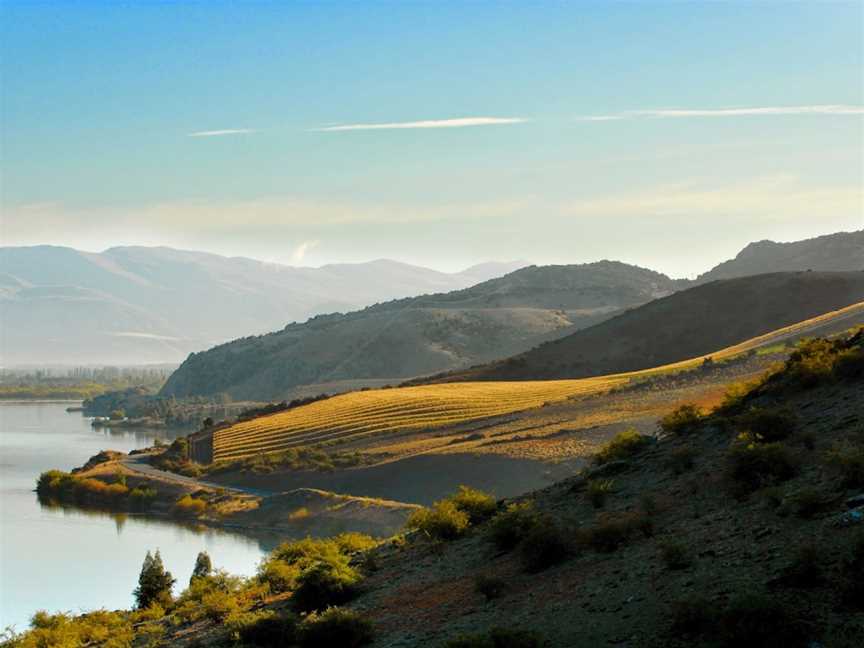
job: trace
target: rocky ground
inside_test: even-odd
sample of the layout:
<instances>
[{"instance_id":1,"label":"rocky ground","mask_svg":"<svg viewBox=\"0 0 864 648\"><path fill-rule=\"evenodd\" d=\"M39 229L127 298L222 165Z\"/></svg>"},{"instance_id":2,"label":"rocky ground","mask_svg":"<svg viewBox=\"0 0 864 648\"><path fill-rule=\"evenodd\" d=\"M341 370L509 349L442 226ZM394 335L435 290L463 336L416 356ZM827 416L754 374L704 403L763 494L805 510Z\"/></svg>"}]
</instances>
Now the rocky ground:
<instances>
[{"instance_id":1,"label":"rocky ground","mask_svg":"<svg viewBox=\"0 0 864 648\"><path fill-rule=\"evenodd\" d=\"M535 630L552 646L702 646L700 638L672 630L674 608L678 601L704 599L718 609L740 594L765 593L793 613L810 645L847 646L864 637L864 614L841 605L836 587L842 578L842 559L863 524L843 526L844 502L859 492L842 486L840 479L825 462L825 454L839 442L864 442L864 393L861 382L817 388L783 403L799 415L795 433L785 442L797 465L797 474L790 480L757 490L742 500L733 496L725 470L730 443L736 432L710 426L689 438L666 438L630 461L605 471L615 484L603 510L594 507L587 496L585 477L577 475L521 499L531 499L540 512L550 515L575 543L569 559L537 574L525 571L516 552L499 552L485 539L482 527L463 539L450 542L417 541L403 548L379 550L378 570L367 578L364 594L354 605L372 618L379 634L375 646L439 646L447 637L497 626ZM613 551L599 551L576 542L581 529L649 509L651 533L634 532ZM822 577L806 587L792 586L786 576L802 547L813 546ZM479 576L501 579L501 597L488 600L476 590ZM693 467L677 475L668 465L684 451L692 454ZM681 565L670 566L664 555L670 545L682 548ZM816 500L800 511L803 500Z\"/></svg>"}]
</instances>

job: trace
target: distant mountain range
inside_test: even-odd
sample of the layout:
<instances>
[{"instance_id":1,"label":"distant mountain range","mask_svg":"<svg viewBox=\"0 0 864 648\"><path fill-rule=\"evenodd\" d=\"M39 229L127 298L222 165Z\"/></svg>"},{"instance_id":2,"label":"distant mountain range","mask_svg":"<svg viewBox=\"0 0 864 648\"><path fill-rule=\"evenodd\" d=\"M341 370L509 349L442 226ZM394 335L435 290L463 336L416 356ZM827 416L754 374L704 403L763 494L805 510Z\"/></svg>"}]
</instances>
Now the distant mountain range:
<instances>
[{"instance_id":1,"label":"distant mountain range","mask_svg":"<svg viewBox=\"0 0 864 648\"><path fill-rule=\"evenodd\" d=\"M0 364L93 363L122 364L180 361L189 354L234 338L283 328L288 322L301 321L320 313L352 310L395 298L460 289L513 270L526 263L487 263L451 274L387 260L356 264L336 264L315 268L295 267L170 248L116 247L101 253L88 253L60 246L0 247Z\"/></svg>"},{"instance_id":2,"label":"distant mountain range","mask_svg":"<svg viewBox=\"0 0 864 648\"><path fill-rule=\"evenodd\" d=\"M782 270L864 270L864 231L829 235L792 243L758 242L694 280L675 280L649 270L614 262L522 268L520 262L484 264L450 274L388 260L303 268L166 248L117 247L98 254L51 246L0 248L0 364L22 364L179 362L191 352L217 347L190 357L166 387L167 394L207 394L225 391L243 397L277 398L298 386L347 382L374 384L451 370L502 359L600 322L621 312L675 291L719 279Z\"/></svg>"}]
</instances>

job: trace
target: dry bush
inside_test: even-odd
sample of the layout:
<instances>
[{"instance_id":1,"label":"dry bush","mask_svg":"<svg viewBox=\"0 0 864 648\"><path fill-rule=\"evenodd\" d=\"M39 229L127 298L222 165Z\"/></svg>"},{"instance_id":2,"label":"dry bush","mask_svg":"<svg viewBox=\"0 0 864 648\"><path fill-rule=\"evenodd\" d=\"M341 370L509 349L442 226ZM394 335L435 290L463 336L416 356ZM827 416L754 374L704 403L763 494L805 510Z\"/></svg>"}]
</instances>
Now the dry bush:
<instances>
[{"instance_id":1,"label":"dry bush","mask_svg":"<svg viewBox=\"0 0 864 648\"><path fill-rule=\"evenodd\" d=\"M538 525L534 526L524 537L520 545L520 553L523 564L528 571L537 572L560 563L567 559L571 554L573 549L571 541L565 531L552 518L543 518Z\"/></svg>"},{"instance_id":2,"label":"dry bush","mask_svg":"<svg viewBox=\"0 0 864 648\"><path fill-rule=\"evenodd\" d=\"M652 438L641 434L632 427L619 433L614 437L599 450L594 457L594 462L601 465L608 463L612 461L627 459L637 454L647 448L652 443Z\"/></svg>"},{"instance_id":3,"label":"dry bush","mask_svg":"<svg viewBox=\"0 0 864 648\"><path fill-rule=\"evenodd\" d=\"M451 500L442 500L435 503L429 508L423 508L412 513L406 523L407 528L419 530L432 538L443 540L451 540L459 537L465 533L469 527L469 515L463 511L459 510Z\"/></svg>"},{"instance_id":4,"label":"dry bush","mask_svg":"<svg viewBox=\"0 0 864 648\"><path fill-rule=\"evenodd\" d=\"M514 548L536 527L541 523L541 517L534 507L533 502L526 501L519 503L511 503L501 512L496 515L489 524L487 535L488 539L500 550L510 550Z\"/></svg>"},{"instance_id":5,"label":"dry bush","mask_svg":"<svg viewBox=\"0 0 864 648\"><path fill-rule=\"evenodd\" d=\"M703 413L700 408L692 404L683 404L671 412L660 419L660 426L664 432L677 436L681 436L690 434L698 430L701 425L703 418Z\"/></svg>"},{"instance_id":6,"label":"dry bush","mask_svg":"<svg viewBox=\"0 0 864 648\"><path fill-rule=\"evenodd\" d=\"M473 525L486 520L492 516L497 509L497 502L494 497L482 491L462 485L460 485L456 494L448 498L455 506L459 510L467 514L469 518L469 523Z\"/></svg>"},{"instance_id":7,"label":"dry bush","mask_svg":"<svg viewBox=\"0 0 864 648\"><path fill-rule=\"evenodd\" d=\"M602 508L605 504L608 495L614 493L614 488L615 484L614 480L608 479L596 479L588 482L587 487L587 493L590 501L595 508Z\"/></svg>"},{"instance_id":8,"label":"dry bush","mask_svg":"<svg viewBox=\"0 0 864 648\"><path fill-rule=\"evenodd\" d=\"M300 640L299 644L301 648L320 648L332 646L342 648L358 648L372 642L374 638L373 628L370 622L357 612L340 608L332 607L320 613L313 613L307 616L302 623L299 630Z\"/></svg>"}]
</instances>

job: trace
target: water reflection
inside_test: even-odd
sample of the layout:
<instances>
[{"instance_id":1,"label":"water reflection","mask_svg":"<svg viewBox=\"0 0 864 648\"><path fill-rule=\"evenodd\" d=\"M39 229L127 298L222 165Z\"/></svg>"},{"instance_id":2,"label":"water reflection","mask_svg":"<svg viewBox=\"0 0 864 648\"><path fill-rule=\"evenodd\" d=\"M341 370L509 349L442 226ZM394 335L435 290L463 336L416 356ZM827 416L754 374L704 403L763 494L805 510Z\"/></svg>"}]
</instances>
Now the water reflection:
<instances>
[{"instance_id":1,"label":"water reflection","mask_svg":"<svg viewBox=\"0 0 864 648\"><path fill-rule=\"evenodd\" d=\"M205 550L213 557L215 566L240 575L252 575L263 554L280 541L277 536L246 537L233 530L180 524L170 519L146 518L136 514L83 510L62 504L40 505L34 492L37 476L52 467L67 471L104 449L125 451L153 445L157 438L168 443L184 431L160 429L91 428L90 421L79 413L66 413L68 403L0 403L0 455L3 465L0 475L0 628L11 624L23 629L36 609L79 611L104 607L112 609L129 607L143 557L148 550L160 550L167 567L182 585L188 581L198 551Z\"/></svg>"}]
</instances>

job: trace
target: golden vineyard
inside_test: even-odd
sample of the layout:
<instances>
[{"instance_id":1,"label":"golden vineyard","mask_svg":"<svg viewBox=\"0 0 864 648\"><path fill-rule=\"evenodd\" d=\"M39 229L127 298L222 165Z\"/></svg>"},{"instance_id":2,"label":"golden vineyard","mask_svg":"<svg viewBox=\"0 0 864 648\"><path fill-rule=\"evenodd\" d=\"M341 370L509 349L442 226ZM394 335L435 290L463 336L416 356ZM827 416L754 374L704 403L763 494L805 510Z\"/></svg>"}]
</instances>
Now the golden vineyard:
<instances>
[{"instance_id":1,"label":"golden vineyard","mask_svg":"<svg viewBox=\"0 0 864 648\"><path fill-rule=\"evenodd\" d=\"M700 365L709 355L653 368L608 376L568 380L448 383L347 393L290 410L249 420L215 431L213 435L213 461L225 461L302 446L353 442L367 437L398 432L428 430L513 413L578 396L601 393L623 385L637 377L690 369ZM822 325L857 320L864 314L864 302L785 327L715 352L709 356L716 361L722 361L818 330Z\"/></svg>"},{"instance_id":2,"label":"golden vineyard","mask_svg":"<svg viewBox=\"0 0 864 648\"><path fill-rule=\"evenodd\" d=\"M626 377L605 377L579 380L454 383L358 392L341 395L294 409L240 423L215 432L213 441L214 461L230 460L260 453L273 452L296 446L353 441L369 436L398 431L431 429L520 411L575 396L604 391L626 382Z\"/></svg>"}]
</instances>

